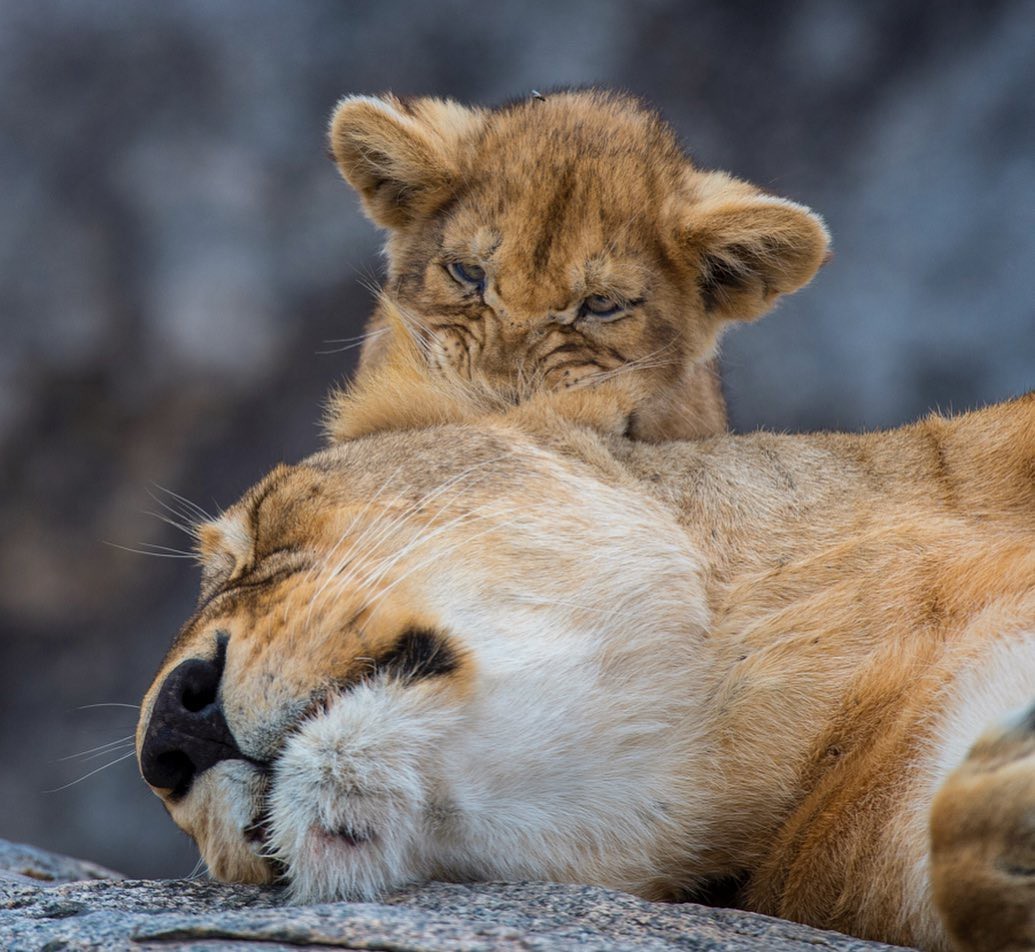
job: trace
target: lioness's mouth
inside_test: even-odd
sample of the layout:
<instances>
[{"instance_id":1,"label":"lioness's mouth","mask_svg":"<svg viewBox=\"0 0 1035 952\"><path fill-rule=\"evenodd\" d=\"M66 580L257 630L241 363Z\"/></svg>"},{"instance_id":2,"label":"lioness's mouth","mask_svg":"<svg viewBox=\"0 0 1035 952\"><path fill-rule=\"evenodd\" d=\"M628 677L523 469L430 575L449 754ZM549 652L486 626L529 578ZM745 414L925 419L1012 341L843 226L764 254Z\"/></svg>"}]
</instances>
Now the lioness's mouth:
<instances>
[{"instance_id":1,"label":"lioness's mouth","mask_svg":"<svg viewBox=\"0 0 1035 952\"><path fill-rule=\"evenodd\" d=\"M254 853L269 869L275 882L286 879L288 871L287 865L275 857L272 842L272 820L268 807L264 806L261 812L255 817L251 823L242 829L242 834L246 842Z\"/></svg>"},{"instance_id":2,"label":"lioness's mouth","mask_svg":"<svg viewBox=\"0 0 1035 952\"><path fill-rule=\"evenodd\" d=\"M373 842L375 838L373 833L361 831L349 826L345 826L332 831L324 831L324 836L331 839L340 844L350 847L359 847Z\"/></svg>"},{"instance_id":3,"label":"lioness's mouth","mask_svg":"<svg viewBox=\"0 0 1035 952\"><path fill-rule=\"evenodd\" d=\"M264 809L262 813L256 816L250 824L242 829L243 838L252 846L256 853L264 857L267 856L271 833L270 818L268 810Z\"/></svg>"}]
</instances>

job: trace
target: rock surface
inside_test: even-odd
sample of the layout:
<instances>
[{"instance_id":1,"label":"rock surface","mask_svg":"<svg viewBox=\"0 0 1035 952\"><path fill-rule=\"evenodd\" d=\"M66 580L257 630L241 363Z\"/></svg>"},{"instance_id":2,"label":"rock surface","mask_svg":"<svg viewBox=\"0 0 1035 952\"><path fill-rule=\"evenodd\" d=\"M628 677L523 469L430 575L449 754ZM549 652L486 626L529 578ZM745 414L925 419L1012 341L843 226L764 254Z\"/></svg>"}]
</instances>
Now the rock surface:
<instances>
[{"instance_id":1,"label":"rock surface","mask_svg":"<svg viewBox=\"0 0 1035 952\"><path fill-rule=\"evenodd\" d=\"M27 845L13 843L0 839L0 880L36 886L50 885L93 880L122 880L121 874L93 863L72 858Z\"/></svg>"},{"instance_id":2,"label":"rock surface","mask_svg":"<svg viewBox=\"0 0 1035 952\"><path fill-rule=\"evenodd\" d=\"M388 950L395 952L510 950L773 950L868 952L893 948L754 914L695 905L652 903L597 887L541 883L429 884L404 890L378 903L332 903L303 906L290 904L278 889L219 884L200 880L128 881L96 865L0 841L0 947L11 950L91 949L235 950L247 948L279 950L301 947Z\"/></svg>"}]
</instances>

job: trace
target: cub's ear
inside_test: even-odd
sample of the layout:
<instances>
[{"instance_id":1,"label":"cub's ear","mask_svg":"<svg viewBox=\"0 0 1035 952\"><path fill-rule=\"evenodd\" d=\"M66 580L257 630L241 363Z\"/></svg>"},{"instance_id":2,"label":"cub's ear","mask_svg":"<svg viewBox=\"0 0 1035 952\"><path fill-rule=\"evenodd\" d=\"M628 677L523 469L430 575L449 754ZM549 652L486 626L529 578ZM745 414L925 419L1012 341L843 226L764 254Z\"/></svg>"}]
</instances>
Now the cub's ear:
<instances>
[{"instance_id":1,"label":"cub's ear","mask_svg":"<svg viewBox=\"0 0 1035 952\"><path fill-rule=\"evenodd\" d=\"M368 217L381 227L396 228L430 214L448 199L459 176L462 149L481 126L486 113L446 100L424 98L403 102L392 95L380 97L352 96L340 101L331 119L329 131L330 147L341 174L359 194Z\"/></svg>"},{"instance_id":2,"label":"cub's ear","mask_svg":"<svg viewBox=\"0 0 1035 952\"><path fill-rule=\"evenodd\" d=\"M830 237L821 218L804 206L765 193L722 173L698 173L695 191L700 199L687 209L679 242L691 253L699 270L699 284L705 308L722 320L754 320L770 310L780 295L792 292L807 284L829 257Z\"/></svg>"}]
</instances>

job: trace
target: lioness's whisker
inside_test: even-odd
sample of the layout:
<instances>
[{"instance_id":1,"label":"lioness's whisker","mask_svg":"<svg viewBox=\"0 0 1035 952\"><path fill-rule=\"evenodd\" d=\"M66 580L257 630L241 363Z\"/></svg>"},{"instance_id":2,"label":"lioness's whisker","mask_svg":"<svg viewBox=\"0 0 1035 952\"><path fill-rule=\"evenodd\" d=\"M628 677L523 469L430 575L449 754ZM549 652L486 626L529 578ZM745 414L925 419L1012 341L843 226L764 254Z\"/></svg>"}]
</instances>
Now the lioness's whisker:
<instances>
[{"instance_id":1,"label":"lioness's whisker","mask_svg":"<svg viewBox=\"0 0 1035 952\"><path fill-rule=\"evenodd\" d=\"M376 583L405 553L406 545L400 548L371 565L358 565L349 572L339 577L334 590L336 594L346 589L350 584L357 583L364 588ZM401 529L406 515L401 515L382 526L377 538L371 542L380 542L390 536L392 532ZM434 525L434 520L446 507L444 505L423 529ZM439 533L424 532L418 538L427 539ZM370 544L367 549L373 549L374 545ZM335 574L342 572L340 567ZM412 546L412 542L408 546Z\"/></svg>"},{"instance_id":2,"label":"lioness's whisker","mask_svg":"<svg viewBox=\"0 0 1035 952\"><path fill-rule=\"evenodd\" d=\"M75 710L82 710L105 707L114 707L127 708L135 710L139 710L140 705L121 702L97 702L78 706Z\"/></svg>"},{"instance_id":3,"label":"lioness's whisker","mask_svg":"<svg viewBox=\"0 0 1035 952\"><path fill-rule=\"evenodd\" d=\"M415 512L426 506L453 486L459 483L481 467L496 461L498 457L471 466L440 485L401 511L395 513L385 522L387 512L381 514L354 539L351 546L341 558L328 578L313 596L313 603L320 596L331 578L339 574L349 562L352 555L362 545L372 546L378 544ZM434 524L434 520L444 509L448 501L433 516L430 524ZM369 510L374 500L372 499L357 519ZM343 535L343 542L348 532L355 523L355 518ZM398 468L383 486L383 490L399 470Z\"/></svg>"},{"instance_id":4,"label":"lioness's whisker","mask_svg":"<svg viewBox=\"0 0 1035 952\"><path fill-rule=\"evenodd\" d=\"M486 518L489 514L475 510L459 514L447 523L439 525L431 533L426 530L435 524L434 519L420 527L416 527L410 541L372 565L358 566L346 576L342 577L336 586L336 594L355 582L362 587L369 587L376 584L396 565L403 559L444 531L455 526L482 518ZM450 553L452 549L437 553L438 557L444 557ZM434 516L440 515L446 509L445 504ZM374 599L368 604L375 605L378 599ZM414 570L425 563L420 564Z\"/></svg>"},{"instance_id":5,"label":"lioness's whisker","mask_svg":"<svg viewBox=\"0 0 1035 952\"><path fill-rule=\"evenodd\" d=\"M148 495L161 507L174 515L182 516L188 514L199 519L211 518L207 511L184 496L158 483L153 483L151 487L147 489Z\"/></svg>"},{"instance_id":6,"label":"lioness's whisker","mask_svg":"<svg viewBox=\"0 0 1035 952\"><path fill-rule=\"evenodd\" d=\"M387 595L396 587L417 571L441 559L445 559L451 556L461 542L445 552L434 552L427 558L411 566L404 573L375 595L368 604L368 608L373 606L374 610L367 616L364 628L369 624ZM483 530L465 538L462 544L466 544L494 531L518 526L519 522L509 522L503 521L494 523ZM415 550L425 541L422 536L417 544L412 545L406 555ZM493 514L486 514L481 518L490 518ZM398 563L399 559L392 561L392 566Z\"/></svg>"},{"instance_id":7,"label":"lioness's whisker","mask_svg":"<svg viewBox=\"0 0 1035 952\"><path fill-rule=\"evenodd\" d=\"M407 543L385 558L373 571L377 574L364 576L364 584L369 585L378 583L395 565L421 547L446 531L459 525L479 519L487 518L494 514L478 510L474 510L459 514L445 523L437 525L430 533L428 529L435 525L434 519L421 529L424 531L415 532L413 538ZM444 504L435 516L445 511L446 507Z\"/></svg>"},{"instance_id":8,"label":"lioness's whisker","mask_svg":"<svg viewBox=\"0 0 1035 952\"><path fill-rule=\"evenodd\" d=\"M80 752L67 755L56 759L61 762L73 759L90 759L101 754L112 752L116 749L131 745L135 735L127 735L127 736Z\"/></svg>"},{"instance_id":9,"label":"lioness's whisker","mask_svg":"<svg viewBox=\"0 0 1035 952\"><path fill-rule=\"evenodd\" d=\"M183 559L196 559L195 553L172 549L168 551L160 551L168 547L156 547L157 550L146 548L138 548L124 545L107 540L102 540L103 544L131 553L162 558ZM141 545L151 545L147 543L141 543Z\"/></svg>"},{"instance_id":10,"label":"lioness's whisker","mask_svg":"<svg viewBox=\"0 0 1035 952\"><path fill-rule=\"evenodd\" d=\"M87 779L104 770L130 758L136 756L135 749L130 751L103 765L76 779L57 788L44 791L43 792L48 794L62 791Z\"/></svg>"},{"instance_id":11,"label":"lioness's whisker","mask_svg":"<svg viewBox=\"0 0 1035 952\"><path fill-rule=\"evenodd\" d=\"M162 545L145 541L137 544L148 551L159 553L169 553L192 558L195 558L196 553L189 550L180 549L175 547Z\"/></svg>"},{"instance_id":12,"label":"lioness's whisker","mask_svg":"<svg viewBox=\"0 0 1035 952\"><path fill-rule=\"evenodd\" d=\"M407 509L400 513L383 528L374 541L380 543L405 522L409 515L426 505L448 489L460 482L489 460L473 466L443 483L433 491L427 494ZM402 546L377 565L367 568L361 584L368 585L380 580L386 572L412 549L414 545L412 540L406 546ZM436 521L448 508L450 503L459 494L459 490L445 500L428 521L418 529L414 529L422 534L418 537L422 542L438 535L443 527L439 526L434 532L427 532L435 525ZM347 584L355 579L357 574L353 573L341 581L338 587L339 592ZM460 518L476 515L476 512L461 514Z\"/></svg>"},{"instance_id":13,"label":"lioness's whisker","mask_svg":"<svg viewBox=\"0 0 1035 952\"><path fill-rule=\"evenodd\" d=\"M335 558L340 548L347 542L353 529L374 507L391 485L403 467L401 463L392 472L363 507L352 519L349 524L342 532L339 540L321 562L321 569L333 558ZM389 508L399 502L401 497L398 492L384 505ZM352 542L352 547L367 533L371 526L367 526ZM373 521L372 525L376 525L381 516L377 515ZM340 561L348 560L348 552Z\"/></svg>"},{"instance_id":14,"label":"lioness's whisker","mask_svg":"<svg viewBox=\"0 0 1035 952\"><path fill-rule=\"evenodd\" d=\"M324 559L320 560L306 575L305 580L307 581L316 573L323 570L330 558L334 556L339 546L343 545L355 525L368 513L402 468L401 463L388 477L362 509L356 514L342 533L339 540ZM313 606L316 600L329 583L329 579L326 579L312 597L310 601L310 606L302 630L308 630ZM356 543L353 541L353 549ZM347 552L345 558L349 557ZM364 535L361 531L360 536Z\"/></svg>"},{"instance_id":15,"label":"lioness's whisker","mask_svg":"<svg viewBox=\"0 0 1035 952\"><path fill-rule=\"evenodd\" d=\"M71 759L78 759L81 763L85 763L103 756L110 755L123 750L136 747L133 739L122 743L113 745L108 748L92 754L80 755L72 755L71 757L59 758L59 761Z\"/></svg>"},{"instance_id":16,"label":"lioness's whisker","mask_svg":"<svg viewBox=\"0 0 1035 952\"><path fill-rule=\"evenodd\" d=\"M210 521L214 519L213 515L196 503L186 497L156 483L155 488L176 500L183 506L186 512L180 512L149 491L152 498L162 506L175 515L185 516L189 514L193 521Z\"/></svg>"},{"instance_id":17,"label":"lioness's whisker","mask_svg":"<svg viewBox=\"0 0 1035 952\"><path fill-rule=\"evenodd\" d=\"M172 527L193 539L196 538L196 526L192 523L179 521L159 512L152 510L143 510L144 514L155 518Z\"/></svg>"},{"instance_id":18,"label":"lioness's whisker","mask_svg":"<svg viewBox=\"0 0 1035 952\"><path fill-rule=\"evenodd\" d=\"M307 581L315 573L322 570L331 558L335 557L340 548L347 541L352 530L357 524L371 509L378 501L391 484L402 468L401 463L383 482L378 489L361 509L356 513L342 532L339 539L324 558L320 560L306 576ZM398 493L392 502L399 499Z\"/></svg>"}]
</instances>

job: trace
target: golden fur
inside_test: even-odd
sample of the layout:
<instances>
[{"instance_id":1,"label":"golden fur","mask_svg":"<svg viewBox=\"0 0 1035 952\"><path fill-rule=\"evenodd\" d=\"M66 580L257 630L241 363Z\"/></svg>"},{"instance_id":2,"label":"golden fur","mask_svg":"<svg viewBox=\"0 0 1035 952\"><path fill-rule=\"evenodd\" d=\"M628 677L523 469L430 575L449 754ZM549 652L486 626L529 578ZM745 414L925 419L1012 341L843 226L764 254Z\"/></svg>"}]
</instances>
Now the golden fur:
<instances>
[{"instance_id":1,"label":"golden fur","mask_svg":"<svg viewBox=\"0 0 1035 952\"><path fill-rule=\"evenodd\" d=\"M714 878L738 877L738 906L862 936L932 949L1028 948L1034 940L1035 722L1001 718L1035 699L1035 395L954 418L935 417L882 433L730 436L656 446L622 437L632 398L620 386L541 396L505 413L447 391L436 401L417 352L381 366L383 400L368 418L386 430L275 471L204 534L203 560L216 571L208 600L183 630L144 701L137 741L144 747L152 705L166 677L183 659L211 656L216 631L230 634L221 705L245 756L204 772L184 797L157 789L176 821L197 839L211 870L221 877L262 881L275 874L240 831L268 812L264 849L281 861L300 896L371 895L414 878L537 878L597 882L656 898L686 898ZM437 632L452 663L432 677L402 686L375 661L414 629Z\"/></svg>"},{"instance_id":2,"label":"golden fur","mask_svg":"<svg viewBox=\"0 0 1035 952\"><path fill-rule=\"evenodd\" d=\"M693 390L724 321L759 316L777 295L808 281L826 252L826 233L810 213L719 175L694 171L657 118L628 99L595 92L547 96L487 113L436 100L346 99L331 125L334 154L375 220L389 229L390 285L375 319L384 329L352 389L334 397L327 428L340 444L293 467L279 467L199 535L203 600L174 643L142 705L137 741L144 772L159 780L162 757L190 761L214 724L224 723L234 744L154 789L219 878L264 882L283 875L302 900L373 896L416 879L527 879L595 882L660 900L695 897L716 880L736 880L738 906L868 937L938 950L1032 948L1035 930L1035 395L952 419L938 416L886 433L726 436L654 446L650 441L720 428L715 392ZM559 318L589 294L644 298L626 319L585 326ZM445 267L458 262L485 270L485 289L463 301ZM179 674L197 664L220 679L179 696ZM636 365L660 346L677 355L671 365Z\"/></svg>"},{"instance_id":3,"label":"golden fur","mask_svg":"<svg viewBox=\"0 0 1035 952\"><path fill-rule=\"evenodd\" d=\"M421 344L424 373L457 377L512 404L534 393L616 380L633 397L629 435L651 441L709 435L726 429L726 413L714 357L721 332L730 322L753 320L812 278L827 254L828 236L820 219L806 209L721 173L698 170L680 147L671 128L656 113L630 97L592 89L531 97L488 111L441 100L353 97L341 101L331 122L330 147L343 175L357 191L370 218L387 230L387 283L362 354L358 384L405 336ZM339 411L333 418L338 439L362 434L355 421Z\"/></svg>"}]
</instances>

